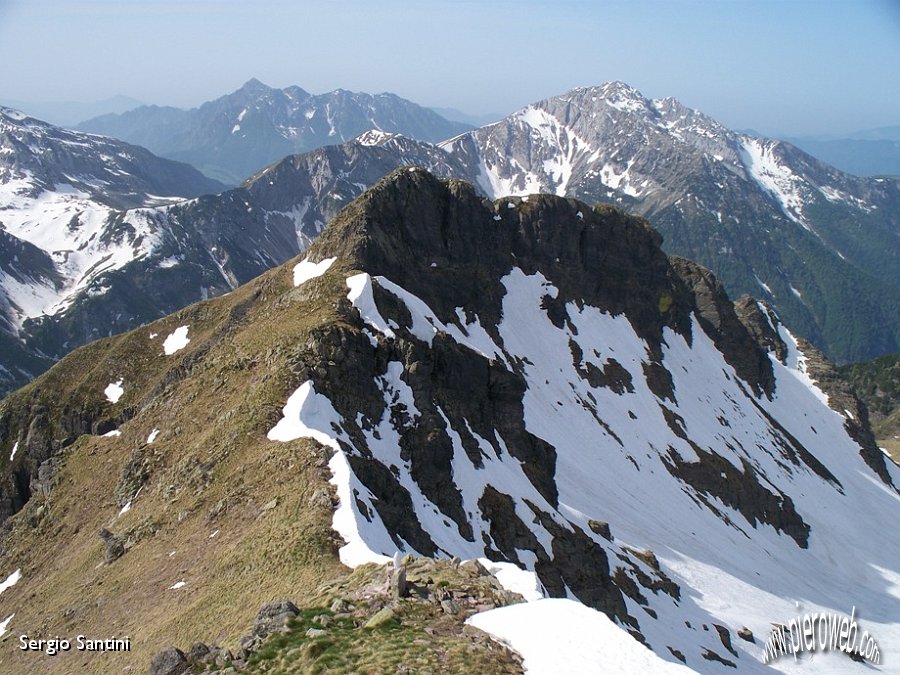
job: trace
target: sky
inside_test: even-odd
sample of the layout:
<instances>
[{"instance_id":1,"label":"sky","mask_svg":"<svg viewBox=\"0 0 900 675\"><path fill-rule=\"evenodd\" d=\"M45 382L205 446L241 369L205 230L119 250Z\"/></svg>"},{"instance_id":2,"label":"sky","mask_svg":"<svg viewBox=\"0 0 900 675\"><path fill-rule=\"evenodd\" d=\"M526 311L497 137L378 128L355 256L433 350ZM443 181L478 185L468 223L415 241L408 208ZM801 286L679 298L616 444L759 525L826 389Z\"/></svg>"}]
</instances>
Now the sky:
<instances>
[{"instance_id":1,"label":"sky","mask_svg":"<svg viewBox=\"0 0 900 675\"><path fill-rule=\"evenodd\" d=\"M253 76L271 86L298 85L315 94L339 88L376 93L388 90L423 105L455 108L472 114L505 113L575 87L622 79L650 98L672 96L736 129L753 129L771 135L833 134L900 124L900 0L559 0L550 3L533 0L241 0L0 0L0 101L94 101L122 94L152 104L192 107L234 90Z\"/></svg>"}]
</instances>

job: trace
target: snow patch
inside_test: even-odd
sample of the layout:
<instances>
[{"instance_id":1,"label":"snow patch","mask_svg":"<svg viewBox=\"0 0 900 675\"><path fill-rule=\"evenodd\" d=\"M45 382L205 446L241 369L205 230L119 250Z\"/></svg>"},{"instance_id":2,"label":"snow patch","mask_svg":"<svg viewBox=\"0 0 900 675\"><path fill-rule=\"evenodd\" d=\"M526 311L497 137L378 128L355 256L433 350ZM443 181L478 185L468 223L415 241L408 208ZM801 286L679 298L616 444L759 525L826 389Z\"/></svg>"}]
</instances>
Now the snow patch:
<instances>
[{"instance_id":1,"label":"snow patch","mask_svg":"<svg viewBox=\"0 0 900 675\"><path fill-rule=\"evenodd\" d=\"M22 578L21 569L17 569L17 570L8 576L0 585L0 593L1 593L17 584Z\"/></svg>"},{"instance_id":2,"label":"snow patch","mask_svg":"<svg viewBox=\"0 0 900 675\"><path fill-rule=\"evenodd\" d=\"M163 347L165 355L171 355L186 347L190 341L188 334L189 326L185 325L179 327L173 332L167 336L163 344Z\"/></svg>"},{"instance_id":3,"label":"snow patch","mask_svg":"<svg viewBox=\"0 0 900 675\"><path fill-rule=\"evenodd\" d=\"M293 282L295 287L299 286L307 281L320 276L326 272L336 260L336 256L322 260L318 263L310 262L308 258L295 265L293 271Z\"/></svg>"},{"instance_id":4,"label":"snow patch","mask_svg":"<svg viewBox=\"0 0 900 675\"><path fill-rule=\"evenodd\" d=\"M107 400L114 404L118 402L118 401L124 393L124 389L122 388L123 380L119 378L118 382L108 384L104 391Z\"/></svg>"},{"instance_id":5,"label":"snow patch","mask_svg":"<svg viewBox=\"0 0 900 675\"><path fill-rule=\"evenodd\" d=\"M152 444L158 436L159 432L159 430L155 428L154 428L147 438L146 441L147 444Z\"/></svg>"},{"instance_id":6,"label":"snow patch","mask_svg":"<svg viewBox=\"0 0 900 675\"><path fill-rule=\"evenodd\" d=\"M479 558L478 561L492 574L496 577L503 587L508 591L520 594L528 602L544 599L545 596L542 585L534 572L522 569L513 563L499 562L492 561L486 558Z\"/></svg>"},{"instance_id":7,"label":"snow patch","mask_svg":"<svg viewBox=\"0 0 900 675\"><path fill-rule=\"evenodd\" d=\"M11 620L14 618L15 614L12 614L9 616L0 623L0 638L8 631L8 626Z\"/></svg>"},{"instance_id":8,"label":"snow patch","mask_svg":"<svg viewBox=\"0 0 900 675\"><path fill-rule=\"evenodd\" d=\"M364 322L387 337L393 339L396 335L381 315L375 303L372 287L372 277L365 272L346 278L346 284L349 291L346 297L359 312Z\"/></svg>"},{"instance_id":9,"label":"snow patch","mask_svg":"<svg viewBox=\"0 0 900 675\"><path fill-rule=\"evenodd\" d=\"M360 533L359 515L353 505L353 492L368 491L351 472L347 459L333 435L340 422L340 418L328 398L316 392L311 381L306 381L291 395L283 409L283 418L268 432L267 437L271 440L286 442L301 438L310 438L333 450L334 454L329 463L332 474L331 482L337 489L339 504L333 517L333 527L347 543L338 551L341 562L353 568L368 562L387 563L391 558L376 553L367 545ZM382 542L392 548L396 548L382 526Z\"/></svg>"},{"instance_id":10,"label":"snow patch","mask_svg":"<svg viewBox=\"0 0 900 675\"><path fill-rule=\"evenodd\" d=\"M815 234L803 215L805 182L780 161L774 150L777 144L767 143L757 138L744 138L739 147L741 159L750 177L775 198L788 218Z\"/></svg>"},{"instance_id":11,"label":"snow patch","mask_svg":"<svg viewBox=\"0 0 900 675\"><path fill-rule=\"evenodd\" d=\"M770 287L764 282L754 273L754 277L757 282L770 296L772 295L772 291Z\"/></svg>"},{"instance_id":12,"label":"snow patch","mask_svg":"<svg viewBox=\"0 0 900 675\"><path fill-rule=\"evenodd\" d=\"M13 461L18 449L19 445L19 441L16 441L13 446L11 450L11 453L9 459L11 461Z\"/></svg>"},{"instance_id":13,"label":"snow patch","mask_svg":"<svg viewBox=\"0 0 900 675\"><path fill-rule=\"evenodd\" d=\"M524 670L531 675L555 675L562 673L596 674L615 673L694 673L691 668L665 660L646 647L602 613L573 600L549 598L500 608L477 614L467 619L466 623L489 633L522 655Z\"/></svg>"}]
</instances>

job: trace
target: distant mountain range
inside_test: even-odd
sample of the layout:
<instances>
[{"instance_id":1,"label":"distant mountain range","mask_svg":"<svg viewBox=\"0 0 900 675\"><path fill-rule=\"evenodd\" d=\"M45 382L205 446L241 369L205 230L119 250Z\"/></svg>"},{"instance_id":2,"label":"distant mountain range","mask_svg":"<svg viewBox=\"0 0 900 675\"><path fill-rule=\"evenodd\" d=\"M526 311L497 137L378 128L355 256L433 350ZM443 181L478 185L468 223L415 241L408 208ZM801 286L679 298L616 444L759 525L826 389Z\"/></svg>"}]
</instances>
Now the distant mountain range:
<instances>
[{"instance_id":1,"label":"distant mountain range","mask_svg":"<svg viewBox=\"0 0 900 675\"><path fill-rule=\"evenodd\" d=\"M759 295L778 308L783 322L840 361L862 360L900 349L900 185L894 180L857 178L838 171L786 143L735 133L671 98L651 101L621 82L581 89L533 104L494 124L433 144L374 129L356 139L288 157L257 172L237 189L176 203L156 203L145 194L142 201L123 202L105 219L126 224L139 247L109 258L116 263L107 270L102 247L86 281L68 285L64 303L56 290L21 324L10 322L7 334L22 337L26 349L46 363L89 339L130 328L203 298L228 291L304 250L341 208L391 170L408 165L421 166L439 176L465 179L489 198L544 192L595 202L611 202L646 217L664 235L666 252L693 258L715 271L730 293ZM44 189L53 200L70 189L68 179L30 189L38 196ZM73 229L55 220L61 237L91 238L82 220ZM109 141L92 136L79 136L86 148ZM39 295L56 286L41 280L33 289ZM24 150L13 147L5 155L12 158ZM7 213L18 208L10 197ZM21 245L18 237L6 246Z\"/></svg>"},{"instance_id":2,"label":"distant mountain range","mask_svg":"<svg viewBox=\"0 0 900 675\"><path fill-rule=\"evenodd\" d=\"M787 138L787 140L803 150L843 171L859 176L900 176L900 140L894 139L859 138L831 139Z\"/></svg>"},{"instance_id":3,"label":"distant mountain range","mask_svg":"<svg viewBox=\"0 0 900 675\"><path fill-rule=\"evenodd\" d=\"M263 167L288 155L308 151L321 146L344 142L370 129L397 132L424 141L439 141L471 129L471 125L449 121L431 110L389 93L373 95L339 89L325 94L313 95L296 86L279 89L269 87L253 78L235 92L190 110L155 106L142 106L121 114L111 114L88 120L76 126L78 130L107 135L143 146L164 157L190 163L208 175L234 185Z\"/></svg>"},{"instance_id":4,"label":"distant mountain range","mask_svg":"<svg viewBox=\"0 0 900 675\"><path fill-rule=\"evenodd\" d=\"M72 127L85 120L102 115L122 113L142 105L142 101L126 96L118 95L103 100L87 102L83 101L27 101L11 99L1 99L0 104L10 108L25 111L32 116L59 126Z\"/></svg>"},{"instance_id":5,"label":"distant mountain range","mask_svg":"<svg viewBox=\"0 0 900 675\"><path fill-rule=\"evenodd\" d=\"M381 148L381 153L359 149L329 150L324 154L354 157L342 170L348 178L336 181L332 198L348 201L362 191L367 179L390 165L416 164L444 177L459 177L474 183L489 198L545 191L593 202L609 201L647 217L664 236L666 251L695 259L717 272L731 293L760 295L778 306L785 321L839 360L859 360L898 350L900 334L900 188L895 180L858 178L839 172L787 143L732 132L706 116L671 99L651 101L621 82L583 89L534 104L494 124L467 133L436 146L377 131L362 135L356 143ZM313 199L297 225L310 238L329 210L317 212ZM293 159L291 165L309 167L303 181L320 185L315 175L321 165ZM270 181L285 170L270 168ZM333 165L322 169L332 181Z\"/></svg>"}]
</instances>

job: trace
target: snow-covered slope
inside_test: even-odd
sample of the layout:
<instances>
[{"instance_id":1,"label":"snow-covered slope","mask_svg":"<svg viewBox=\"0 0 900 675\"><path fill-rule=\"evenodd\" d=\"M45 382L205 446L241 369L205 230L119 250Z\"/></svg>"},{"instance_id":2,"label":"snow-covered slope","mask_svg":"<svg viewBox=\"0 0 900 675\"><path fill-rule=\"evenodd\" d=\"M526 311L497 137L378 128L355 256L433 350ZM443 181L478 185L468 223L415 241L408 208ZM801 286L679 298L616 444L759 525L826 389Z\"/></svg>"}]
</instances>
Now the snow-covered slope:
<instances>
[{"instance_id":1,"label":"snow-covered slope","mask_svg":"<svg viewBox=\"0 0 900 675\"><path fill-rule=\"evenodd\" d=\"M32 251L37 248L53 271L18 263L14 255L0 283L17 321L58 312L72 297L102 274L150 253L158 245L156 229L147 212L137 207L149 207L220 189L221 185L202 176L190 167L154 157L146 150L106 138L68 131L28 117L16 111L0 107L0 222L4 231Z\"/></svg>"},{"instance_id":2,"label":"snow-covered slope","mask_svg":"<svg viewBox=\"0 0 900 675\"><path fill-rule=\"evenodd\" d=\"M136 260L148 257L159 245L163 220L153 207L221 189L221 185L186 165L158 158L144 149L106 138L64 130L34 119L14 110L0 108L0 238L0 312L5 333L14 337L28 319L55 315L67 309L79 294L102 294L105 287L97 280ZM18 380L24 374L36 374L27 362L35 359L8 353L16 362L3 361L4 379Z\"/></svg>"},{"instance_id":3,"label":"snow-covered slope","mask_svg":"<svg viewBox=\"0 0 900 675\"><path fill-rule=\"evenodd\" d=\"M331 466L340 502L333 524L345 541L340 557L348 565L384 560L396 551L508 561L536 573L548 597L567 597L604 612L667 661L683 660L700 672L723 672L723 660L749 672L764 671L763 648L772 624L809 612L856 613L883 649L885 663L900 657L893 646L900 640L900 546L884 536L900 514L899 470L860 438L858 411L835 410L810 375L806 356L772 311L758 304L755 330L767 336L758 346L708 273L686 262L666 262L651 231L616 214L574 202L535 197L480 206L474 193L438 186L420 172L395 174L359 211L360 229L330 230L310 250L310 258L351 256L363 270L344 279L361 338L347 334L314 348L305 378L286 402L283 419L268 433L272 440L310 437L334 450ZM840 655L816 656L816 666L835 673L865 668ZM736 638L742 627L751 629L755 643ZM772 667L789 670L797 666L786 658ZM490 625L504 635L502 618Z\"/></svg>"},{"instance_id":4,"label":"snow-covered slope","mask_svg":"<svg viewBox=\"0 0 900 675\"><path fill-rule=\"evenodd\" d=\"M649 218L665 237L667 251L694 259L716 271L732 294L754 293L777 305L786 321L840 359L860 359L900 349L897 303L900 296L900 187L891 179L862 179L842 173L786 143L737 133L672 98L649 100L623 82L612 82L598 87L583 87L531 105L497 122L440 144L469 170L467 175L491 198L540 192L577 197L588 202L609 201Z\"/></svg>"}]
</instances>

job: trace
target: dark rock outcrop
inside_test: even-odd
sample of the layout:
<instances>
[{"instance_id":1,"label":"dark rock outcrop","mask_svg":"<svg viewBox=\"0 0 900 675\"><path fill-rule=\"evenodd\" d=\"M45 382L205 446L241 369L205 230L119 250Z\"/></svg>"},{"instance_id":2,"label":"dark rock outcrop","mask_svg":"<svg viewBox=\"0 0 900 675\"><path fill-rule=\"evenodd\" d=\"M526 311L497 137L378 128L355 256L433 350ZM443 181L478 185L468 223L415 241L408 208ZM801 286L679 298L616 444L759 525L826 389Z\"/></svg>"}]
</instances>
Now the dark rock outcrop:
<instances>
[{"instance_id":1,"label":"dark rock outcrop","mask_svg":"<svg viewBox=\"0 0 900 675\"><path fill-rule=\"evenodd\" d=\"M184 653L175 647L167 647L155 655L152 660L150 668L151 675L183 675L190 672L190 665Z\"/></svg>"},{"instance_id":2,"label":"dark rock outcrop","mask_svg":"<svg viewBox=\"0 0 900 675\"><path fill-rule=\"evenodd\" d=\"M104 528L99 531L99 536L104 545L104 559L107 564L111 563L125 554L125 543L122 537L111 532Z\"/></svg>"}]
</instances>

